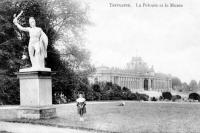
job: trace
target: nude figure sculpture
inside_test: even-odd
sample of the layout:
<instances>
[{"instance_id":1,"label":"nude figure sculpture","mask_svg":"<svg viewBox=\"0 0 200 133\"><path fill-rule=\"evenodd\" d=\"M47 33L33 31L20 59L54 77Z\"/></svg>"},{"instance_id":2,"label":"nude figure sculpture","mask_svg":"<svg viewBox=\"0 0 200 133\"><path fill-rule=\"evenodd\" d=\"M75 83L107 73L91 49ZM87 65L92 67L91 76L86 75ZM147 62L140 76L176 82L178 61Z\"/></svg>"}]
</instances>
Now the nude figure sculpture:
<instances>
[{"instance_id":1,"label":"nude figure sculpture","mask_svg":"<svg viewBox=\"0 0 200 133\"><path fill-rule=\"evenodd\" d=\"M13 23L17 26L18 29L22 31L29 32L30 40L29 38L28 52L29 54L32 67L29 69L36 70L44 70L45 68L45 59L47 56L47 51L48 39L46 35L41 28L37 27L36 28L36 23L34 17L30 17L29 20L30 27L22 27L18 22L18 18L22 15L23 11L22 11L17 15L18 16L14 15Z\"/></svg>"}]
</instances>

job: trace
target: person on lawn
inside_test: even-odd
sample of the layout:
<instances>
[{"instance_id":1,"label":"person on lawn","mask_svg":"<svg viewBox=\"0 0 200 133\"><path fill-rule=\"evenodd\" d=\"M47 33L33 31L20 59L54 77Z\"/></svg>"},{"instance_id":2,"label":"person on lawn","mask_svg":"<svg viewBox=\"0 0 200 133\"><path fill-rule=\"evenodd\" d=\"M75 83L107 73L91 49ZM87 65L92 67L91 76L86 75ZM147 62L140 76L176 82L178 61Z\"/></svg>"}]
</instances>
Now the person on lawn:
<instances>
[{"instance_id":1,"label":"person on lawn","mask_svg":"<svg viewBox=\"0 0 200 133\"><path fill-rule=\"evenodd\" d=\"M79 96L80 97L76 100L77 104L77 109L78 113L80 116L80 121L84 121L83 115L86 113L86 101L84 97L83 98L83 94L80 93Z\"/></svg>"}]
</instances>

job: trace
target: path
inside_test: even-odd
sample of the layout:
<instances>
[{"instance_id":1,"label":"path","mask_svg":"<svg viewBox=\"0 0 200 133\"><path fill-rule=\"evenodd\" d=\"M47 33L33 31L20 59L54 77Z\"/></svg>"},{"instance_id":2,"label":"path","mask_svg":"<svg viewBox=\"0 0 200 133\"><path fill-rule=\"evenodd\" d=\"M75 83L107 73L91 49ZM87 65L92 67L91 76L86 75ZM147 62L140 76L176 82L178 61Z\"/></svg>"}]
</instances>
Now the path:
<instances>
[{"instance_id":1,"label":"path","mask_svg":"<svg viewBox=\"0 0 200 133\"><path fill-rule=\"evenodd\" d=\"M48 126L37 125L27 124L17 123L1 122L0 120L0 131L5 131L15 133L92 133L92 132L80 130L65 128L52 127Z\"/></svg>"}]
</instances>

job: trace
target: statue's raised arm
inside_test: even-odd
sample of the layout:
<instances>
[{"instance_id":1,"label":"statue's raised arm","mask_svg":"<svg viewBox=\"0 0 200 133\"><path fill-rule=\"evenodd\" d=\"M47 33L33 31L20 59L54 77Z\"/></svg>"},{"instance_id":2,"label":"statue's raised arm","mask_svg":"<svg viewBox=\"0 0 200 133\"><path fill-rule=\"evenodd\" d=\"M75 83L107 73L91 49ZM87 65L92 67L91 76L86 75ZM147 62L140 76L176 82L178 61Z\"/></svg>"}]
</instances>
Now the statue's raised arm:
<instances>
[{"instance_id":1,"label":"statue's raised arm","mask_svg":"<svg viewBox=\"0 0 200 133\"><path fill-rule=\"evenodd\" d=\"M22 15L23 11L21 11L16 17L16 14L14 14L14 17L13 22L17 27L18 29L24 31L28 32L29 31L27 27L22 27L18 22L18 18Z\"/></svg>"},{"instance_id":2,"label":"statue's raised arm","mask_svg":"<svg viewBox=\"0 0 200 133\"><path fill-rule=\"evenodd\" d=\"M16 14L14 14L14 19L16 19L16 20L22 15L23 11L21 11L16 17Z\"/></svg>"}]
</instances>

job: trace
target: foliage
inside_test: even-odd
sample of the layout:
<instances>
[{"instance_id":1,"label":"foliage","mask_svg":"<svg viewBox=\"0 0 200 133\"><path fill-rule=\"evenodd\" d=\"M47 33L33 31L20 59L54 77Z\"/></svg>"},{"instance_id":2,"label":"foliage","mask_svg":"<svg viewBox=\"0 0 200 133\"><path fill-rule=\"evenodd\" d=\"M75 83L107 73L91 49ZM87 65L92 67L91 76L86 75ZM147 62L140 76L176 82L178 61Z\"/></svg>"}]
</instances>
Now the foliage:
<instances>
[{"instance_id":1,"label":"foliage","mask_svg":"<svg viewBox=\"0 0 200 133\"><path fill-rule=\"evenodd\" d=\"M173 95L172 97L172 101L176 101L181 99L181 96L179 95Z\"/></svg>"},{"instance_id":2,"label":"foliage","mask_svg":"<svg viewBox=\"0 0 200 133\"><path fill-rule=\"evenodd\" d=\"M163 96L160 96L159 99L159 101L164 100Z\"/></svg>"},{"instance_id":3,"label":"foliage","mask_svg":"<svg viewBox=\"0 0 200 133\"><path fill-rule=\"evenodd\" d=\"M122 99L124 100L128 100L129 95L130 97L131 92L128 88L124 87L122 89Z\"/></svg>"},{"instance_id":4,"label":"foliage","mask_svg":"<svg viewBox=\"0 0 200 133\"><path fill-rule=\"evenodd\" d=\"M197 91L198 87L197 82L195 80L191 80L189 84L190 91L193 91L191 92Z\"/></svg>"},{"instance_id":5,"label":"foliage","mask_svg":"<svg viewBox=\"0 0 200 133\"><path fill-rule=\"evenodd\" d=\"M189 90L189 86L185 81L182 85L182 91L184 92L188 92Z\"/></svg>"},{"instance_id":6,"label":"foliage","mask_svg":"<svg viewBox=\"0 0 200 133\"><path fill-rule=\"evenodd\" d=\"M180 79L177 77L172 77L172 88L176 90L181 87L182 84Z\"/></svg>"},{"instance_id":7,"label":"foliage","mask_svg":"<svg viewBox=\"0 0 200 133\"><path fill-rule=\"evenodd\" d=\"M200 95L197 93L190 93L189 95L189 99L196 100L200 101Z\"/></svg>"},{"instance_id":8,"label":"foliage","mask_svg":"<svg viewBox=\"0 0 200 133\"><path fill-rule=\"evenodd\" d=\"M127 100L138 100L138 97L136 93L129 93L127 96Z\"/></svg>"},{"instance_id":9,"label":"foliage","mask_svg":"<svg viewBox=\"0 0 200 133\"><path fill-rule=\"evenodd\" d=\"M64 95L68 97L67 98L71 100L75 100L77 96L77 93L80 91L84 92L87 96L92 95L96 95L98 98L98 94L93 94L90 90L89 83L87 78L90 73L94 71L94 67L90 65L90 59L89 61L90 54L87 49L85 49L83 45L84 41L83 34L85 30L85 26L90 24L89 20L87 15L88 9L87 5L85 5L77 1L67 0L54 0L50 5L50 7L54 10L52 11L55 15L52 19L52 25L58 35L58 39L55 44L55 48L59 48L61 56L62 61L65 62L65 66L69 69L65 71L67 71L68 75L63 78L62 73L60 79L63 79L63 85L64 86L60 87L60 80L58 80L56 76L54 80L57 80L57 84L59 88L60 89L56 92L59 93L64 93ZM91 96L89 99L93 100Z\"/></svg>"},{"instance_id":10,"label":"foliage","mask_svg":"<svg viewBox=\"0 0 200 133\"><path fill-rule=\"evenodd\" d=\"M19 81L14 77L3 76L5 77L1 77L0 80L0 105L11 104L18 104L20 103L19 92Z\"/></svg>"},{"instance_id":11,"label":"foliage","mask_svg":"<svg viewBox=\"0 0 200 133\"><path fill-rule=\"evenodd\" d=\"M124 87L122 89L119 85L115 84L111 83L113 82L109 82L103 83L105 82L101 82L93 84L92 83L91 88L87 93L86 91L86 99L91 100L141 100L148 101L149 97L150 96L144 95L146 94L132 93L128 88Z\"/></svg>"},{"instance_id":12,"label":"foliage","mask_svg":"<svg viewBox=\"0 0 200 133\"><path fill-rule=\"evenodd\" d=\"M200 89L200 80L198 83L198 89Z\"/></svg>"},{"instance_id":13,"label":"foliage","mask_svg":"<svg viewBox=\"0 0 200 133\"><path fill-rule=\"evenodd\" d=\"M197 81L193 80L192 79L188 85L186 82L184 82L182 83L180 79L177 77L172 77L172 88L177 91L182 92L186 92L186 93L199 91L197 90L200 89L200 81L197 85Z\"/></svg>"},{"instance_id":14,"label":"foliage","mask_svg":"<svg viewBox=\"0 0 200 133\"><path fill-rule=\"evenodd\" d=\"M144 94L142 94L136 93L138 100L148 101L149 97L148 95Z\"/></svg>"},{"instance_id":15,"label":"foliage","mask_svg":"<svg viewBox=\"0 0 200 133\"><path fill-rule=\"evenodd\" d=\"M172 94L169 92L162 92L162 95L163 99L171 100L172 98Z\"/></svg>"},{"instance_id":16,"label":"foliage","mask_svg":"<svg viewBox=\"0 0 200 133\"><path fill-rule=\"evenodd\" d=\"M157 101L158 99L154 97L153 98L152 96L151 101Z\"/></svg>"}]
</instances>

